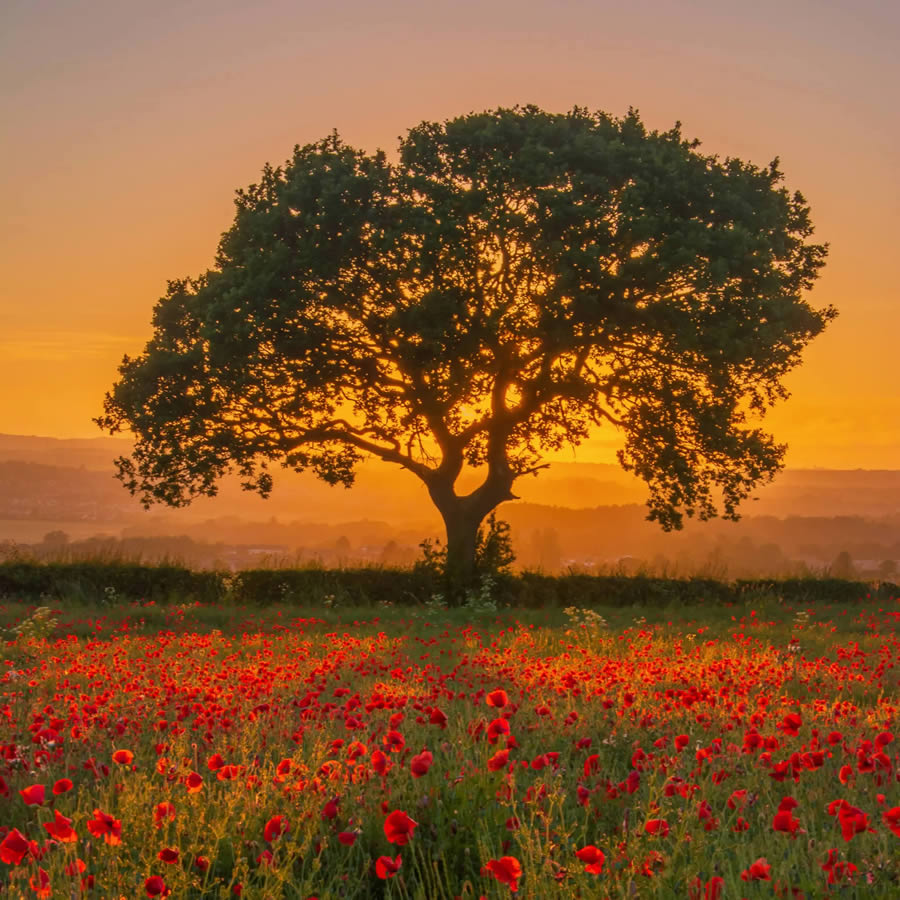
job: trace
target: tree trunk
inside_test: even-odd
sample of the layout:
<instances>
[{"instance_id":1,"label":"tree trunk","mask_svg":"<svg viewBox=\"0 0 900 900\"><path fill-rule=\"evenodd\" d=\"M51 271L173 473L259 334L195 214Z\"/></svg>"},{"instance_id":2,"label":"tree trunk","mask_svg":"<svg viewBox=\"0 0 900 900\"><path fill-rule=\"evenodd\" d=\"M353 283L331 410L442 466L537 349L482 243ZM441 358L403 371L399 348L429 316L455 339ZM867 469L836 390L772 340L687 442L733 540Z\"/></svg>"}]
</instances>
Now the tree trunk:
<instances>
[{"instance_id":1,"label":"tree trunk","mask_svg":"<svg viewBox=\"0 0 900 900\"><path fill-rule=\"evenodd\" d=\"M476 554L478 530L482 522L504 500L515 499L510 490L512 482L511 478L498 479L495 473L489 475L481 486L466 496L457 496L451 481L434 479L428 485L429 492L443 519L446 532L446 566L444 572L448 602L453 605L462 604L467 591L477 587L478 574L476 562Z\"/></svg>"}]
</instances>

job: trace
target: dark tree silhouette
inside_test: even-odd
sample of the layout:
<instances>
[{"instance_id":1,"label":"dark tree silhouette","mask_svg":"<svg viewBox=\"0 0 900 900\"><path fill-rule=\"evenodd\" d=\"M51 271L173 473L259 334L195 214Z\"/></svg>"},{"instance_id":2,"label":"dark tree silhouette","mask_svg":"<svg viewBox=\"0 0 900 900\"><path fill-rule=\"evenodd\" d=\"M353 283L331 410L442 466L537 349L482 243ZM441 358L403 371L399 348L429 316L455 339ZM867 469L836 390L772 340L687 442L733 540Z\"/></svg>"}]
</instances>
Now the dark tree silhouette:
<instances>
[{"instance_id":1,"label":"dark tree silhouette","mask_svg":"<svg viewBox=\"0 0 900 900\"><path fill-rule=\"evenodd\" d=\"M463 583L471 576L478 525L498 504L514 498L513 482L544 467L545 453L578 444L597 426L615 426L625 434L620 463L648 482L649 516L667 529L680 526L684 515L737 517L738 503L780 468L784 449L752 422L786 392L780 380L836 311L811 307L804 298L824 262L827 247L808 241L813 231L805 199L784 189L776 161L765 168L703 154L678 129L650 133L634 111L620 119L578 108L558 116L529 105L418 125L400 142L398 162L350 148L336 134L301 149L282 167L265 166L259 183L237 193L235 222L222 238L213 268L198 278L173 281L154 311L154 335L138 358L125 358L98 424L109 433L130 428L136 440L132 457L118 460L120 479L146 503L186 504L193 496L215 493L217 479L235 467L247 487L266 495L272 488L271 463L312 471L331 484L352 485L355 465L367 455L401 466L423 480L447 527L448 569ZM454 487L465 466L481 467L485 478L475 490L461 496Z\"/></svg>"}]
</instances>

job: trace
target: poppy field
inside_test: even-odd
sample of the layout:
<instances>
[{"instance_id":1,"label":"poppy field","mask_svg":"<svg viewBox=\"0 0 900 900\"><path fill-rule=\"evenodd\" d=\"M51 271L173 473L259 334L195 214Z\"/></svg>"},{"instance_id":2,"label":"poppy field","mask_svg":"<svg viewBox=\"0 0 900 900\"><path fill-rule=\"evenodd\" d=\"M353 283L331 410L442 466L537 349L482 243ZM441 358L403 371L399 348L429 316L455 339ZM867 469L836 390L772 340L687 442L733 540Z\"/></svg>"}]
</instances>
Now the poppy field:
<instances>
[{"instance_id":1,"label":"poppy field","mask_svg":"<svg viewBox=\"0 0 900 900\"><path fill-rule=\"evenodd\" d=\"M900 637L900 603L861 602L856 606L694 608L640 615L574 609L517 617L515 610L467 621L438 610L371 609L365 618L332 610L316 615L285 607L258 614L222 609L219 628L201 608L177 607L151 617L141 604L106 614L54 610L52 634L21 633L0 646L0 898L421 898L685 897L690 898L900 897ZM33 612L6 607L7 622Z\"/></svg>"}]
</instances>

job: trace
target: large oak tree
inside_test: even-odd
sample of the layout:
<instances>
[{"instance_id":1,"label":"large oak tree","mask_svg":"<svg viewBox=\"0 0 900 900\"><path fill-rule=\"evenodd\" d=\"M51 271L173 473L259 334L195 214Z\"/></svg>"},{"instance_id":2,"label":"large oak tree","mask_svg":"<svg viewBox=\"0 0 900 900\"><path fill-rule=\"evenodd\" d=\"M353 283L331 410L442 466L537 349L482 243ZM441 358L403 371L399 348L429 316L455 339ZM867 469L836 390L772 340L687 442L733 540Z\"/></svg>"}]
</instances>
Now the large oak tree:
<instances>
[{"instance_id":1,"label":"large oak tree","mask_svg":"<svg viewBox=\"0 0 900 900\"><path fill-rule=\"evenodd\" d=\"M736 518L739 502L780 469L785 448L757 426L764 411L787 393L781 380L836 311L813 308L805 298L826 258L826 247L812 242L807 202L784 188L776 161L765 168L704 154L676 128L663 133L648 131L634 111L620 119L578 108L559 116L528 105L417 125L401 140L397 162L350 148L336 134L296 150L284 167L266 166L258 183L237 192L235 224L222 237L213 268L196 278L172 281L154 312L154 334L140 357L125 358L98 425L112 433L128 428L136 438L132 457L118 460L119 476L144 501L181 505L197 495L214 494L219 477L237 468L247 489L270 492L272 463L314 472L329 483L352 485L356 463L369 455L403 467L423 481L446 526L449 569L463 581L472 573L477 528L496 505L514 498L514 481L543 467L547 452L578 444L600 425L622 431L621 464L649 485L649 516L666 528L679 527L684 516ZM463 495L455 487L465 466L478 467L485 475L477 488Z\"/></svg>"}]
</instances>

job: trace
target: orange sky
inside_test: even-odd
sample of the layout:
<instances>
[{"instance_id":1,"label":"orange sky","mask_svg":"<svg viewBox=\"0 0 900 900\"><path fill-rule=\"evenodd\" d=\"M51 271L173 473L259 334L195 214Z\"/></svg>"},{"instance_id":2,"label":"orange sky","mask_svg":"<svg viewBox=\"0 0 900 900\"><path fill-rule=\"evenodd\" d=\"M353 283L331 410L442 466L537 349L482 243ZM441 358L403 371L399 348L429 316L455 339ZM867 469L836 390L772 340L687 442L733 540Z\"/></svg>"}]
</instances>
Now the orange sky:
<instances>
[{"instance_id":1,"label":"orange sky","mask_svg":"<svg viewBox=\"0 0 900 900\"><path fill-rule=\"evenodd\" d=\"M830 260L812 296L814 305L835 304L841 317L808 349L804 365L788 379L794 397L770 415L770 428L790 445L789 466L900 468L900 393L894 371L900 332L895 243L900 230L900 118L896 114L896 88L900 81L900 6L875 0L839 4L828 0L633 0L627 4L592 0L451 0L318 3L285 0L122 3L117 0L14 0L6 5L0 45L0 110L5 127L0 257L0 432L68 437L100 435L92 423L123 353L138 353L149 334L150 311L168 280L208 269L221 232L231 224L233 191L255 180L263 164L287 159L294 144L315 141L336 128L348 143L369 150L395 150L398 136L423 119L440 120L473 111L528 102L559 113L577 104L619 115L636 105L649 127L666 129L678 118L686 136L700 138L704 150L764 164L780 155L789 188L802 190L811 205L818 238L832 244ZM585 446L578 459L609 460L616 439L607 434Z\"/></svg>"}]
</instances>

